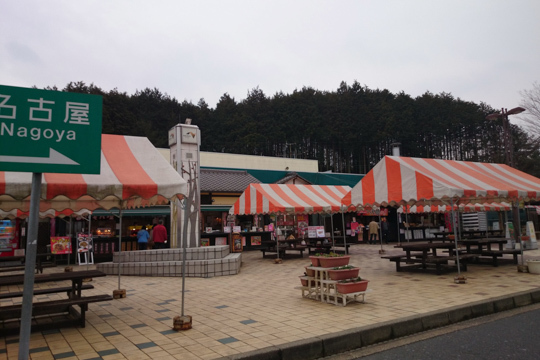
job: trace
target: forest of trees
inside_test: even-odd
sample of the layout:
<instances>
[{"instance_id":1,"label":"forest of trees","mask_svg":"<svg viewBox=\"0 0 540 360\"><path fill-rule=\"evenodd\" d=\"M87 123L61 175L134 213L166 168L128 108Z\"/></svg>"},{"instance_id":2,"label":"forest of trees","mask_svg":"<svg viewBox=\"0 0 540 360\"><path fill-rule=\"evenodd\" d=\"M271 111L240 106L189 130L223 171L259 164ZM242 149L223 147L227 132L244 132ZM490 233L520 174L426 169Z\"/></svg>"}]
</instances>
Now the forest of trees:
<instances>
[{"instance_id":1,"label":"forest of trees","mask_svg":"<svg viewBox=\"0 0 540 360\"><path fill-rule=\"evenodd\" d=\"M259 87L249 91L245 99L238 101L227 94L222 95L214 110L202 99L196 104L185 101L181 102L158 90L146 88L131 95L116 89L107 92L92 84L88 85L82 82L72 82L61 90L103 95L103 133L142 136L147 136L156 147L167 147L167 132L173 126L190 118L201 130L201 151L298 158L318 160L320 171L366 174L384 155L391 155L391 144L400 142L401 156L505 163L502 120L486 120L486 115L498 111L484 103L478 104L462 100L447 93L433 94L428 92L415 98L403 93L393 94L387 90L371 89L356 82L349 86L344 81L336 91L323 91L305 87L290 94L278 93L268 97ZM540 176L540 153L537 141L521 127L511 124L515 167L534 176ZM48 90L60 90L49 86Z\"/></svg>"}]
</instances>

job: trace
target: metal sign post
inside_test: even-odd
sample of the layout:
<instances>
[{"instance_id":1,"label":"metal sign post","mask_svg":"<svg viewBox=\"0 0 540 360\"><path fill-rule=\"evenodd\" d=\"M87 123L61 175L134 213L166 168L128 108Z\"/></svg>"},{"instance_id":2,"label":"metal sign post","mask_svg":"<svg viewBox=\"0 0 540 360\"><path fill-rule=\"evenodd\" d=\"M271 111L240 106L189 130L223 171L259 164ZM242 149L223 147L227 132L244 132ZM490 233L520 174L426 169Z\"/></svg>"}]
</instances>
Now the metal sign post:
<instances>
[{"instance_id":1,"label":"metal sign post","mask_svg":"<svg viewBox=\"0 0 540 360\"><path fill-rule=\"evenodd\" d=\"M19 351L19 360L25 360L29 358L29 346L31 329L32 309L33 296L34 274L37 250L37 239L39 215L39 206L41 191L41 173L33 173L32 178L32 188L30 204L29 221L29 227L27 240L23 296L20 330Z\"/></svg>"}]
</instances>

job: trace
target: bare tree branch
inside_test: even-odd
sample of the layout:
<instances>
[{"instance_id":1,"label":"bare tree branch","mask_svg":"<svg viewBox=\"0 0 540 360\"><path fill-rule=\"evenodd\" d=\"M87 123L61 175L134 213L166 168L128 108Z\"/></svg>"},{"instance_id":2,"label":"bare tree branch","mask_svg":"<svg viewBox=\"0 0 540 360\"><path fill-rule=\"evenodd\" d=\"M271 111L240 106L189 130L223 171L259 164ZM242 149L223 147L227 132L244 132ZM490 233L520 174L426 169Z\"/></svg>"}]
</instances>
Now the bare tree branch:
<instances>
[{"instance_id":1,"label":"bare tree branch","mask_svg":"<svg viewBox=\"0 0 540 360\"><path fill-rule=\"evenodd\" d=\"M521 120L526 124L525 127L535 138L540 138L540 83L534 81L532 90L524 90L519 92L522 97L522 101L519 105L527 110L524 114L518 117Z\"/></svg>"}]
</instances>

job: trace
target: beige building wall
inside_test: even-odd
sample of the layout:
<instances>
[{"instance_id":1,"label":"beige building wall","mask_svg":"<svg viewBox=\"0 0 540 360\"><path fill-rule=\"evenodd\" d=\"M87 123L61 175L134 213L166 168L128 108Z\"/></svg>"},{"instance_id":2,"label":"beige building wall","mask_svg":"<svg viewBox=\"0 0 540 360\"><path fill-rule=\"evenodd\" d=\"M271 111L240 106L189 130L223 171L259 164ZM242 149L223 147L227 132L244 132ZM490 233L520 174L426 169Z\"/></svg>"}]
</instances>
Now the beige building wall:
<instances>
[{"instance_id":1,"label":"beige building wall","mask_svg":"<svg viewBox=\"0 0 540 360\"><path fill-rule=\"evenodd\" d=\"M318 164L317 160L294 159L288 158L259 156L209 152L200 152L200 156L201 166L205 167L224 168L229 168L267 170L276 170L304 172L318 172ZM169 149L163 148L158 149L167 161L170 161L170 153Z\"/></svg>"}]
</instances>

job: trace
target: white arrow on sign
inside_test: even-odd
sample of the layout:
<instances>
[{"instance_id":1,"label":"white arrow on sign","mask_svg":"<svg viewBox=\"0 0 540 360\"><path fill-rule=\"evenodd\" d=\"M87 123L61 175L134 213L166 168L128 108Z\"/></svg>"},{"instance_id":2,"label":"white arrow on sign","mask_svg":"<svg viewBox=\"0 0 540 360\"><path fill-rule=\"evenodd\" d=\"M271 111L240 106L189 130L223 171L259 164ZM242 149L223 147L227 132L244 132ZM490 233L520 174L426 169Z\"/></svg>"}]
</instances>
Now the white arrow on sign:
<instances>
[{"instance_id":1,"label":"white arrow on sign","mask_svg":"<svg viewBox=\"0 0 540 360\"><path fill-rule=\"evenodd\" d=\"M51 148L50 149L49 157L36 157L14 156L6 156L0 155L0 162L25 163L55 164L68 165L81 165L60 153Z\"/></svg>"}]
</instances>

